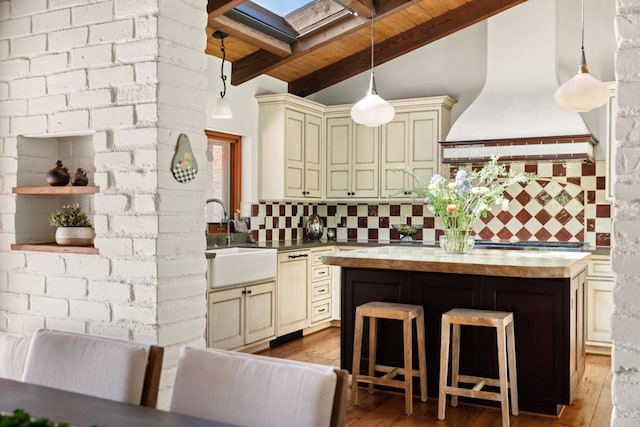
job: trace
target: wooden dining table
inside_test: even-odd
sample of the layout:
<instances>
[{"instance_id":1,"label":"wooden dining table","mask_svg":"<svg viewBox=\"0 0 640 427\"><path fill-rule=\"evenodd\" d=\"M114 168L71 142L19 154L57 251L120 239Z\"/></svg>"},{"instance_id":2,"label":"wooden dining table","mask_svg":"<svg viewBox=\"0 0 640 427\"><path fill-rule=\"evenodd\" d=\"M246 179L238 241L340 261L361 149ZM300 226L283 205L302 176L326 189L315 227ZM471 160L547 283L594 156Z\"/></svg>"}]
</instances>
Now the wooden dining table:
<instances>
[{"instance_id":1,"label":"wooden dining table","mask_svg":"<svg viewBox=\"0 0 640 427\"><path fill-rule=\"evenodd\" d=\"M58 422L67 422L75 427L92 426L109 427L138 426L169 427L207 427L230 426L227 424L160 410L56 389L3 378L0 378L0 413L12 413L16 409L22 409L35 418L47 418L51 421Z\"/></svg>"}]
</instances>

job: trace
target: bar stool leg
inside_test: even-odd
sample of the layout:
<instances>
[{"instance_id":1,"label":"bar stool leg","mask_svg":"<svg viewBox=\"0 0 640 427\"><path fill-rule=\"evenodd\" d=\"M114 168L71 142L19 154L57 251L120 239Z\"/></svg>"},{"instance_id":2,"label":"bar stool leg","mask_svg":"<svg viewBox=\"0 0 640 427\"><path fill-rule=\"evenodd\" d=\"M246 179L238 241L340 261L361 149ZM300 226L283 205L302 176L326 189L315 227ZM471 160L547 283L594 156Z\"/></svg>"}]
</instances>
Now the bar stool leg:
<instances>
[{"instance_id":1,"label":"bar stool leg","mask_svg":"<svg viewBox=\"0 0 640 427\"><path fill-rule=\"evenodd\" d=\"M371 377L375 376L376 355L377 351L377 325L378 319L374 317L369 317L369 345L368 368L368 375ZM374 392L375 385L369 382L368 387L369 394Z\"/></svg>"},{"instance_id":2,"label":"bar stool leg","mask_svg":"<svg viewBox=\"0 0 640 427\"><path fill-rule=\"evenodd\" d=\"M416 318L416 327L418 348L419 364L420 383L421 395L421 401L426 402L427 400L427 388L426 365L426 357L424 323L424 316L422 310Z\"/></svg>"},{"instance_id":3,"label":"bar stool leg","mask_svg":"<svg viewBox=\"0 0 640 427\"><path fill-rule=\"evenodd\" d=\"M511 401L512 415L516 416L519 414L518 399L518 391L516 361L514 329L514 322L512 321L507 326L507 342L509 370L509 385L511 396Z\"/></svg>"},{"instance_id":4,"label":"bar stool leg","mask_svg":"<svg viewBox=\"0 0 640 427\"><path fill-rule=\"evenodd\" d=\"M362 342L363 324L363 317L359 309L356 307L356 313L354 333L353 361L352 366L351 402L353 406L357 405L358 401L358 377L360 370L360 362Z\"/></svg>"},{"instance_id":5,"label":"bar stool leg","mask_svg":"<svg viewBox=\"0 0 640 427\"><path fill-rule=\"evenodd\" d=\"M441 326L442 330L441 335L441 350L440 363L439 386L438 411L438 420L445 420L446 395L445 390L448 372L450 336L450 324L447 319L443 315Z\"/></svg>"},{"instance_id":6,"label":"bar stool leg","mask_svg":"<svg viewBox=\"0 0 640 427\"><path fill-rule=\"evenodd\" d=\"M498 363L499 369L500 398L502 413L502 423L503 427L509 427L510 423L509 416L509 405L507 377L506 343L505 328L496 328L497 336Z\"/></svg>"},{"instance_id":7,"label":"bar stool leg","mask_svg":"<svg viewBox=\"0 0 640 427\"><path fill-rule=\"evenodd\" d=\"M452 356L451 387L457 388L459 384L459 368L460 348L460 344L461 326L458 324L452 324L453 333L453 337L451 345ZM458 395L455 394L451 396L451 403L452 407L457 407L458 403Z\"/></svg>"},{"instance_id":8,"label":"bar stool leg","mask_svg":"<svg viewBox=\"0 0 640 427\"><path fill-rule=\"evenodd\" d=\"M406 415L412 415L413 409L413 404L412 387L413 383L412 352L412 321L408 314L405 314L403 321L404 360L404 371L405 393L405 411Z\"/></svg>"}]
</instances>

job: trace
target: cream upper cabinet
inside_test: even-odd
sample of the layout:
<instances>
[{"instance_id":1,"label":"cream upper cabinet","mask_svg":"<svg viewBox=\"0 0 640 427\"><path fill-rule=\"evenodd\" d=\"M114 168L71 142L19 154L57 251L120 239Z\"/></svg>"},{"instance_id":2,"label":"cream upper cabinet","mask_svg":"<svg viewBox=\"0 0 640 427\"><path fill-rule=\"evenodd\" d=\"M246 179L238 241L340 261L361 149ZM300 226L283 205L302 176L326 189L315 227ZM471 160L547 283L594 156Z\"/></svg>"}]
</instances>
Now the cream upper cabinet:
<instances>
[{"instance_id":1,"label":"cream upper cabinet","mask_svg":"<svg viewBox=\"0 0 640 427\"><path fill-rule=\"evenodd\" d=\"M381 197L407 197L407 189L413 188L414 183L410 176L393 170L400 167L407 167L415 176L424 181L428 181L434 174L439 173L441 159L439 142L444 140L449 130L450 122L450 109L456 101L447 96L397 101L392 102L396 110L396 114L393 120L385 125L381 126L381 154L380 159Z\"/></svg>"},{"instance_id":2,"label":"cream upper cabinet","mask_svg":"<svg viewBox=\"0 0 640 427\"><path fill-rule=\"evenodd\" d=\"M326 194L327 198L377 198L379 194L378 180L379 174L379 145L378 128L360 125L353 122L349 115L349 110L344 110L327 117L326 123L327 145L327 173Z\"/></svg>"},{"instance_id":3,"label":"cream upper cabinet","mask_svg":"<svg viewBox=\"0 0 640 427\"><path fill-rule=\"evenodd\" d=\"M324 173L323 163L324 153L323 114L325 106L288 94L257 96L259 107L260 186L260 200L275 200L313 198L320 199L323 195L322 188Z\"/></svg>"}]
</instances>

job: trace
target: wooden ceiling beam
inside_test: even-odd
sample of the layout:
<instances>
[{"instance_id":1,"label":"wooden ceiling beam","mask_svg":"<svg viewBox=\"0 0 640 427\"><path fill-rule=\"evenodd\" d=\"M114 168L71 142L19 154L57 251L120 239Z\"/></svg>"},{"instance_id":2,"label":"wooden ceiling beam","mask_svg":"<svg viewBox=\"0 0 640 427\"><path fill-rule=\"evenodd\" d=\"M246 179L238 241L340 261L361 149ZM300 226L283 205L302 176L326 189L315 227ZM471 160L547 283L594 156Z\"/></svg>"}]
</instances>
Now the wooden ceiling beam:
<instances>
[{"instance_id":1,"label":"wooden ceiling beam","mask_svg":"<svg viewBox=\"0 0 640 427\"><path fill-rule=\"evenodd\" d=\"M527 0L478 0L468 3L375 45L375 65L380 65L416 49L478 22L521 3ZM288 91L293 94L304 97L370 69L370 49L364 49L350 56L289 83Z\"/></svg>"},{"instance_id":2,"label":"wooden ceiling beam","mask_svg":"<svg viewBox=\"0 0 640 427\"><path fill-rule=\"evenodd\" d=\"M373 0L340 0L344 5L354 11L359 15L366 18L371 18L373 9Z\"/></svg>"},{"instance_id":3,"label":"wooden ceiling beam","mask_svg":"<svg viewBox=\"0 0 640 427\"><path fill-rule=\"evenodd\" d=\"M240 5L246 2L246 0L208 0L207 8L207 12L209 15L209 20L213 17L220 16L239 5Z\"/></svg>"},{"instance_id":4,"label":"wooden ceiling beam","mask_svg":"<svg viewBox=\"0 0 640 427\"><path fill-rule=\"evenodd\" d=\"M231 85L239 85L256 77L303 56L330 43L336 39L357 31L370 25L370 20L360 16L351 16L335 24L302 38L291 45L291 55L280 57L276 55L268 55L269 52L258 51L233 63L231 78ZM381 8L380 12L376 14L376 19L398 12L420 1L421 0L389 0Z\"/></svg>"},{"instance_id":5,"label":"wooden ceiling beam","mask_svg":"<svg viewBox=\"0 0 640 427\"><path fill-rule=\"evenodd\" d=\"M243 58L232 63L231 82L232 85L237 85L245 82L261 74L267 73L265 71L256 73L256 70L268 70L274 63L278 62L281 58L274 54L263 50L259 50Z\"/></svg>"},{"instance_id":6,"label":"wooden ceiling beam","mask_svg":"<svg viewBox=\"0 0 640 427\"><path fill-rule=\"evenodd\" d=\"M213 17L209 14L208 25L213 31L218 30L243 41L280 57L286 56L291 54L291 46L287 43L277 39L251 27L222 15Z\"/></svg>"}]
</instances>

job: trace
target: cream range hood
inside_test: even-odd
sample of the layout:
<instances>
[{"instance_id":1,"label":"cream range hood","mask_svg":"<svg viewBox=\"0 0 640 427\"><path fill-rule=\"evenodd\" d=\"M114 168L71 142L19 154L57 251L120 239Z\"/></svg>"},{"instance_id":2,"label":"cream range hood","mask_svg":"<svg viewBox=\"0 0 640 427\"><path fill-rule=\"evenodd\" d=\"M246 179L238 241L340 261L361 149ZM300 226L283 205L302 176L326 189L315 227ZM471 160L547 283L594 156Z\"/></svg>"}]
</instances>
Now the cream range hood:
<instances>
[{"instance_id":1,"label":"cream range hood","mask_svg":"<svg viewBox=\"0 0 640 427\"><path fill-rule=\"evenodd\" d=\"M557 75L557 0L530 0L488 19L487 76L484 87L479 95L453 125L446 139L442 144L444 163L455 163L483 161L494 155L500 156L501 160L528 160L593 159L594 146L597 142L578 113L560 108L555 104L554 93L559 86Z\"/></svg>"}]
</instances>

